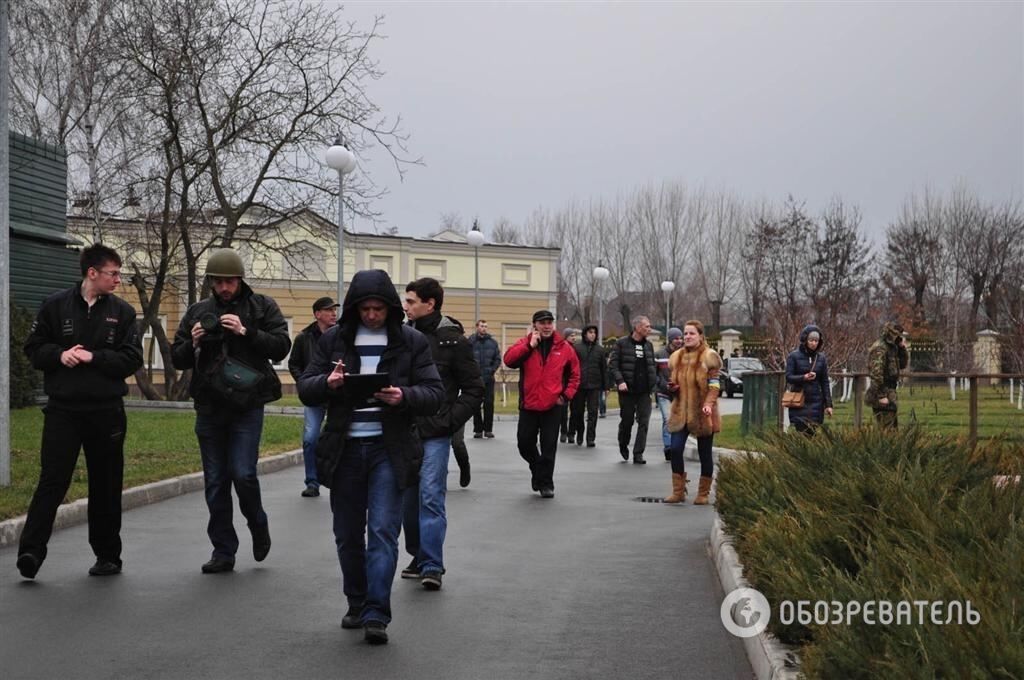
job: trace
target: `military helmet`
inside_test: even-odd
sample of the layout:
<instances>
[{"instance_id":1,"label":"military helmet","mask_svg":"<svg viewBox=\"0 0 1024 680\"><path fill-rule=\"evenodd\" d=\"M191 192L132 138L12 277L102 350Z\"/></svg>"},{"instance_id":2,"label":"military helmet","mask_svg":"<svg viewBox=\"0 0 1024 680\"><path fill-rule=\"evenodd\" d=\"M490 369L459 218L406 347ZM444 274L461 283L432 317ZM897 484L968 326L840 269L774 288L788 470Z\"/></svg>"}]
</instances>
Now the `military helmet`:
<instances>
[{"instance_id":1,"label":"military helmet","mask_svg":"<svg viewBox=\"0 0 1024 680\"><path fill-rule=\"evenodd\" d=\"M244 264L239 254L231 248L215 249L209 257L206 265L205 276L226 277L244 277Z\"/></svg>"}]
</instances>

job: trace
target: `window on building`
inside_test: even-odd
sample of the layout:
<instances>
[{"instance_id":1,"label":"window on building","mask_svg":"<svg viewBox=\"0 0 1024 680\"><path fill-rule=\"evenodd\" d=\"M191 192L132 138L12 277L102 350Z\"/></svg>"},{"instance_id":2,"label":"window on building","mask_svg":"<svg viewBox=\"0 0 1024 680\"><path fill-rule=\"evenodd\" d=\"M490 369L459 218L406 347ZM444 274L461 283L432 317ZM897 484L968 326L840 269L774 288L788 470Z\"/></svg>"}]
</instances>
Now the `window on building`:
<instances>
[{"instance_id":1,"label":"window on building","mask_svg":"<svg viewBox=\"0 0 1024 680\"><path fill-rule=\"evenodd\" d=\"M144 334L142 338L144 367L148 370L158 369L162 370L164 366L158 343L154 342L153 332L151 327L147 326ZM159 317L159 323L165 330L169 341L173 340L174 329L167 330L167 318L164 314Z\"/></svg>"},{"instance_id":2,"label":"window on building","mask_svg":"<svg viewBox=\"0 0 1024 680\"><path fill-rule=\"evenodd\" d=\"M423 259L417 258L414 262L415 279L426 277L431 277L442 283L446 281L446 267L447 263L445 260Z\"/></svg>"},{"instance_id":3,"label":"window on building","mask_svg":"<svg viewBox=\"0 0 1024 680\"><path fill-rule=\"evenodd\" d=\"M287 365L291 350L290 348L288 353L280 362L276 362L272 364L275 370L287 370ZM288 337L292 338L294 347L293 324L293 317L285 317L287 325Z\"/></svg>"},{"instance_id":4,"label":"window on building","mask_svg":"<svg viewBox=\"0 0 1024 680\"><path fill-rule=\"evenodd\" d=\"M508 264L506 263L502 265L502 281L503 285L521 286L529 286L531 283L531 265L527 264Z\"/></svg>"},{"instance_id":5,"label":"window on building","mask_svg":"<svg viewBox=\"0 0 1024 680\"><path fill-rule=\"evenodd\" d=\"M326 250L308 241L301 241L287 247L282 254L282 271L284 279L321 280L326 279Z\"/></svg>"},{"instance_id":6,"label":"window on building","mask_svg":"<svg viewBox=\"0 0 1024 680\"><path fill-rule=\"evenodd\" d=\"M393 277L394 275L393 266L394 260L393 256L371 255L370 258L370 268L383 270Z\"/></svg>"}]
</instances>

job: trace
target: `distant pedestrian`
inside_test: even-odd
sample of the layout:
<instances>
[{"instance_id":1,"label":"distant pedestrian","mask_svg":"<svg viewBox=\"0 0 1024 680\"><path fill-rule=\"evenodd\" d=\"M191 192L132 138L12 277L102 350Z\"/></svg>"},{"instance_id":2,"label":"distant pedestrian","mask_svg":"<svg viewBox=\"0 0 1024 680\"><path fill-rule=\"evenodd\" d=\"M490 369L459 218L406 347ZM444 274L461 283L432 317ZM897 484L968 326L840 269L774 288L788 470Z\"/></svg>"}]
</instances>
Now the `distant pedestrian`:
<instances>
[{"instance_id":1,"label":"distant pedestrian","mask_svg":"<svg viewBox=\"0 0 1024 680\"><path fill-rule=\"evenodd\" d=\"M572 403L568 403L563 407L560 424L560 443L570 442L574 439L575 433L570 430L570 421ZM573 347L577 344L579 335L577 330L573 328L566 328L562 334L566 342Z\"/></svg>"},{"instance_id":2,"label":"distant pedestrian","mask_svg":"<svg viewBox=\"0 0 1024 680\"><path fill-rule=\"evenodd\" d=\"M40 459L40 474L19 541L16 565L23 578L34 579L45 558L57 510L71 483L80 450L84 450L88 476L88 537L97 560L88 573L95 576L113 575L122 572L120 526L126 420L123 399L128 390L125 380L143 365L143 355L133 307L113 293L120 283L122 260L116 251L99 243L85 248L80 255L81 283L49 296L42 304L23 347L34 368L44 373L44 391L48 398L44 412Z\"/></svg>"},{"instance_id":3,"label":"distant pedestrian","mask_svg":"<svg viewBox=\"0 0 1024 680\"><path fill-rule=\"evenodd\" d=\"M358 271L350 282L338 324L324 333L316 346L313 358L299 380L299 394L304 404L326 404L326 426L317 447L318 480L329 488L334 534L348 607L340 625L346 629L364 628L364 639L371 644L388 643L387 626L391 620L391 590L397 566L403 492L416 482L423 456L423 444L417 433L415 417L436 414L444 397L444 386L432 359L429 341L422 333L403 323L403 307L390 277L382 270ZM355 375L379 374L386 374L388 384L368 398L357 391ZM344 388L350 381L354 386L350 391Z\"/></svg>"},{"instance_id":4,"label":"distant pedestrian","mask_svg":"<svg viewBox=\"0 0 1024 680\"><path fill-rule=\"evenodd\" d=\"M239 508L251 531L253 556L258 563L267 557L271 546L268 518L263 505L257 470L259 447L264 421L264 405L281 397L281 383L271 362L283 361L291 346L286 321L273 297L256 293L244 281L244 263L238 253L230 248L215 250L207 260L205 274L212 288L210 296L190 306L181 320L172 345L173 366L180 370L193 369L189 390L196 412L195 429L202 461L206 501L210 515L207 532L214 549L211 558L200 569L205 574L233 571L239 540L233 524L231 486L237 494ZM248 375L243 385L235 381Z\"/></svg>"},{"instance_id":5,"label":"distant pedestrian","mask_svg":"<svg viewBox=\"0 0 1024 680\"><path fill-rule=\"evenodd\" d=\"M670 503L678 503L685 500L687 479L683 459L683 451L689 435L696 437L701 470L698 493L693 502L696 506L708 503L713 474L713 435L721 430L721 421L717 404L721 389L720 374L722 362L718 353L707 345L703 326L698 320L686 321L683 330L683 348L673 353L669 361L670 377L667 387L674 393L669 420L669 430L672 434L671 455L672 481L673 493L663 500Z\"/></svg>"},{"instance_id":6,"label":"distant pedestrian","mask_svg":"<svg viewBox=\"0 0 1024 680\"><path fill-rule=\"evenodd\" d=\"M339 304L325 296L317 299L312 306L315 320L296 336L289 358L288 367L296 386L301 375L312 357L313 349L324 332L336 323ZM325 414L325 408L321 406L304 406L304 424L302 440L305 475L304 481L305 487L301 493L303 497L319 497L319 483L317 478L315 449Z\"/></svg>"},{"instance_id":7,"label":"distant pedestrian","mask_svg":"<svg viewBox=\"0 0 1024 680\"><path fill-rule=\"evenodd\" d=\"M532 316L533 327L529 334L518 341L505 352L504 362L508 367L520 369L519 390L519 418L517 436L519 453L530 467L532 490L540 492L542 498L552 498L554 494L553 475L562 410L573 398L578 388L580 379L579 362L575 351L555 330L553 313L542 309ZM538 437L541 446L538 452Z\"/></svg>"},{"instance_id":8,"label":"distant pedestrian","mask_svg":"<svg viewBox=\"0 0 1024 680\"><path fill-rule=\"evenodd\" d=\"M868 365L870 384L865 394L865 401L873 410L877 423L884 429L896 429L898 425L897 414L898 410L897 393L900 372L906 368L909 362L909 354L905 345L902 326L891 322L883 325L880 339L869 348Z\"/></svg>"},{"instance_id":9,"label":"distant pedestrian","mask_svg":"<svg viewBox=\"0 0 1024 680\"><path fill-rule=\"evenodd\" d=\"M644 454L648 427L652 408L651 395L656 385L656 367L653 345L646 339L652 328L647 316L637 316L632 321L632 333L617 340L611 351L609 362L609 374L618 391L620 410L620 421L618 431L618 442L620 454L627 462L630 457L630 441L633 423L637 424L636 438L633 447L633 464L645 464Z\"/></svg>"},{"instance_id":10,"label":"distant pedestrian","mask_svg":"<svg viewBox=\"0 0 1024 680\"><path fill-rule=\"evenodd\" d=\"M597 342L597 326L589 325L583 329L581 342L576 343L575 348L580 365L580 386L572 402L570 430L573 434L577 445L582 445L585 435L587 447L595 447L596 429L600 396L608 387L607 354L603 347ZM586 425L584 429L584 414Z\"/></svg>"},{"instance_id":11,"label":"distant pedestrian","mask_svg":"<svg viewBox=\"0 0 1024 680\"><path fill-rule=\"evenodd\" d=\"M673 395L672 391L668 389L668 383L670 378L669 359L672 354L683 346L683 331L676 327L671 327L666 333L667 345L656 352L655 357L657 368L657 386L655 392L656 399L662 418L662 436L665 461L671 461L671 440L672 436L668 429L669 414Z\"/></svg>"},{"instance_id":12,"label":"distant pedestrian","mask_svg":"<svg viewBox=\"0 0 1024 680\"><path fill-rule=\"evenodd\" d=\"M823 424L825 416L832 417L833 409L827 359L823 352L824 338L820 329L812 324L807 326L800 332L798 348L788 355L786 363L786 380L790 390L802 392L804 401L802 407L788 409L789 421L796 431L803 433L813 433L813 429Z\"/></svg>"},{"instance_id":13,"label":"distant pedestrian","mask_svg":"<svg viewBox=\"0 0 1024 680\"><path fill-rule=\"evenodd\" d=\"M484 387L484 394L480 407L473 413L473 438L494 438L493 425L495 389L495 373L501 366L501 352L497 343L488 331L488 324L486 320L481 319L476 322L476 331L470 338L475 358L479 365Z\"/></svg>"},{"instance_id":14,"label":"distant pedestrian","mask_svg":"<svg viewBox=\"0 0 1024 680\"><path fill-rule=\"evenodd\" d=\"M425 276L407 284L403 306L409 323L427 337L433 359L444 386L445 394L440 409L433 415L416 417L416 426L423 445L423 459L418 480L406 488L403 502L406 551L413 557L409 566L402 571L402 578L420 578L422 586L428 590L440 590L446 569L443 558L443 549L448 523L445 504L446 498L449 452L453 434L460 431L478 407L484 391L480 370L462 326L455 318L441 314L445 291L437 280ZM469 464L467 459L459 485L465 487L470 483Z\"/></svg>"}]
</instances>

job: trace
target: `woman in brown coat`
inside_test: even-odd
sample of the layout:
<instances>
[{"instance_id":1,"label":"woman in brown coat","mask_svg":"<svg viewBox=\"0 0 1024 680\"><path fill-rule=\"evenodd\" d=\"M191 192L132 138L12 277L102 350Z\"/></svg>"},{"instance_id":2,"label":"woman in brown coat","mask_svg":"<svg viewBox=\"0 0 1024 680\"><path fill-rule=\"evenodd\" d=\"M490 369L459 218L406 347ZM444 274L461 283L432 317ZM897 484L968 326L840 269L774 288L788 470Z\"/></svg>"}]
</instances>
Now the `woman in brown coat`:
<instances>
[{"instance_id":1,"label":"woman in brown coat","mask_svg":"<svg viewBox=\"0 0 1024 680\"><path fill-rule=\"evenodd\" d=\"M672 434L671 446L672 494L663 500L668 503L679 503L685 501L687 480L683 460L683 451L687 437L691 435L696 438L701 470L698 493L693 503L699 505L707 504L713 475L712 451L713 435L722 428L717 402L721 387L720 380L721 359L718 353L706 344L703 325L698 321L686 321L683 331L683 348L672 354L669 363L670 379L668 386L673 395L667 430Z\"/></svg>"}]
</instances>

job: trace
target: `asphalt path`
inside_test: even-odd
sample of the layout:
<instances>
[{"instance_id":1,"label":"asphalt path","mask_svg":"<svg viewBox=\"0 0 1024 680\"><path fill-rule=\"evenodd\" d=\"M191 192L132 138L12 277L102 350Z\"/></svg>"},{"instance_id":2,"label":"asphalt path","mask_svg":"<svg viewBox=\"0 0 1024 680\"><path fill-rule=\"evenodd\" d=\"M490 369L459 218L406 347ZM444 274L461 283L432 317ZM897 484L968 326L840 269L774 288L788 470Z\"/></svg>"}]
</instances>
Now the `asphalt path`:
<instances>
[{"instance_id":1,"label":"asphalt path","mask_svg":"<svg viewBox=\"0 0 1024 680\"><path fill-rule=\"evenodd\" d=\"M5 679L206 678L431 678L491 680L527 678L752 678L741 642L725 631L718 614L723 595L707 553L712 507L638 502L636 498L668 494L671 474L660 452L660 418L655 410L649 434L647 466L622 462L615 443L616 415L599 421L596 449L560 443L555 473L556 497L546 501L530 490L529 472L515 449L515 421L496 422L496 440L468 440L473 468L472 485L459 489L457 466L450 464L445 582L441 592L425 592L416 581L395 578L388 646L365 645L361 632L339 629L344 603L327 498L301 499L301 466L261 477L273 542L268 560L255 564L243 518L235 513L242 542L234 573L204 576L198 567L211 553L205 532L207 514L201 493L193 493L127 512L123 517L124 573L113 577L89 577L86 572L93 560L83 525L54 533L47 559L35 581L22 580L16 571L14 548L0 550L0 677ZM696 463L687 462L691 480L699 476ZM398 569L409 561L402 550Z\"/></svg>"}]
</instances>

